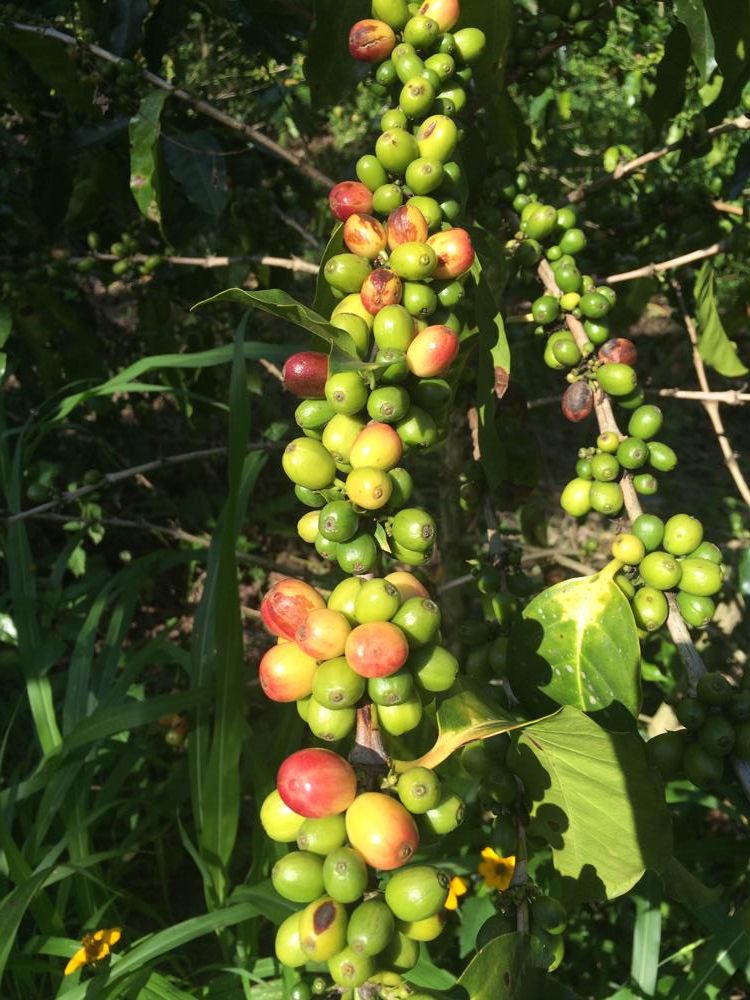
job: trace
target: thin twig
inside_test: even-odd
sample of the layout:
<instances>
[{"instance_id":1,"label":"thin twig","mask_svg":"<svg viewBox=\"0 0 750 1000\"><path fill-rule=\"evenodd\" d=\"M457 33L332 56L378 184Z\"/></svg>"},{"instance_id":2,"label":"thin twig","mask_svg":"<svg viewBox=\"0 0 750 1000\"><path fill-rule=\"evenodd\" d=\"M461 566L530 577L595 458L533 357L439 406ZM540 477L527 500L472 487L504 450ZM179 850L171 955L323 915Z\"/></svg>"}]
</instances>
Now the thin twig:
<instances>
[{"instance_id":1,"label":"thin twig","mask_svg":"<svg viewBox=\"0 0 750 1000\"><path fill-rule=\"evenodd\" d=\"M328 188L333 187L334 181L298 155L289 151L258 130L221 111L206 101L191 94L187 91L146 70L139 70L138 75L153 86L167 92L178 100L188 104L200 113L245 136L252 144L265 150L278 159L283 160L315 183ZM9 25L14 30L52 39L66 45L85 49L98 58L116 65L127 61L94 43L84 43L72 36L53 28L13 22Z\"/></svg>"},{"instance_id":2,"label":"thin twig","mask_svg":"<svg viewBox=\"0 0 750 1000\"><path fill-rule=\"evenodd\" d=\"M727 468L743 501L750 507L750 490L737 461L736 455L727 436L720 413L719 403L705 399L702 404L710 420L718 441ZM675 278L671 283L679 305L692 348L692 359L697 378L702 390L707 393L710 389L704 364L698 349L698 334L696 325L687 308L681 286Z\"/></svg>"},{"instance_id":3,"label":"thin twig","mask_svg":"<svg viewBox=\"0 0 750 1000\"><path fill-rule=\"evenodd\" d=\"M717 255L727 249L728 241L722 240L702 249L690 252L674 258L657 263L653 263L625 272L614 274L602 279L605 284L612 284L632 280L643 277L651 277L659 273L684 266Z\"/></svg>"},{"instance_id":4,"label":"thin twig","mask_svg":"<svg viewBox=\"0 0 750 1000\"><path fill-rule=\"evenodd\" d=\"M296 257L286 258L263 255L247 256L223 256L211 255L204 257L190 257L165 255L161 257L161 262L167 265L197 267L207 269L230 266L237 264L257 264L289 270L293 272L318 275L319 266ZM152 255L138 253L130 254L123 258L111 253L94 252L88 257L69 258L72 264L92 257L99 261L110 263L124 258L135 264L145 263Z\"/></svg>"},{"instance_id":5,"label":"thin twig","mask_svg":"<svg viewBox=\"0 0 750 1000\"><path fill-rule=\"evenodd\" d=\"M709 401L732 406L740 406L750 402L750 393L744 393L738 390L713 391L705 392L701 390L687 390L675 388L647 389L645 395L689 401ZM532 400L527 403L527 408L531 410L552 405L558 405L560 401L559 395L549 395Z\"/></svg>"},{"instance_id":6,"label":"thin twig","mask_svg":"<svg viewBox=\"0 0 750 1000\"><path fill-rule=\"evenodd\" d=\"M681 139L641 155L629 161L618 164L614 171L601 175L590 183L580 185L568 194L567 200L572 203L579 203L589 195L627 177L653 162L693 142L695 138L692 134L688 134ZM712 138L725 133L737 130L750 130L750 118L744 115L731 119L706 130L706 137Z\"/></svg>"}]
</instances>

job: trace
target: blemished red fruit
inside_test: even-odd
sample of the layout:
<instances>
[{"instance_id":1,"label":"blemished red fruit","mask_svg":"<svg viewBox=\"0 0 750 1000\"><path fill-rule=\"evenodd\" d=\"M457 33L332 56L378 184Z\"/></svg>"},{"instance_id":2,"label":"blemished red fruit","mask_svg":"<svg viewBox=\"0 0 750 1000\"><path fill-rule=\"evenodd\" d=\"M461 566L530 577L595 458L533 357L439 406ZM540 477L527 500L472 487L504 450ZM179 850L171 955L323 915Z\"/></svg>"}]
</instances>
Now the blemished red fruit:
<instances>
[{"instance_id":1,"label":"blemished red fruit","mask_svg":"<svg viewBox=\"0 0 750 1000\"><path fill-rule=\"evenodd\" d=\"M384 22L376 19L364 19L355 23L349 31L349 52L355 59L366 62L381 62L390 55L396 44L396 36L392 28Z\"/></svg>"},{"instance_id":2,"label":"blemished red fruit","mask_svg":"<svg viewBox=\"0 0 750 1000\"><path fill-rule=\"evenodd\" d=\"M379 220L372 216L355 212L346 219L343 230L343 237L345 245L350 252L368 259L373 260L386 249L387 242L386 229Z\"/></svg>"},{"instance_id":3,"label":"blemished red fruit","mask_svg":"<svg viewBox=\"0 0 750 1000\"><path fill-rule=\"evenodd\" d=\"M344 181L335 185L329 193L329 206L334 216L341 221L345 221L354 213L368 215L372 212L373 204L373 194L364 184L354 181Z\"/></svg>"},{"instance_id":4,"label":"blemished red fruit","mask_svg":"<svg viewBox=\"0 0 750 1000\"><path fill-rule=\"evenodd\" d=\"M419 14L431 18L437 22L441 31L444 32L449 31L455 25L459 18L460 14L460 7L459 0L426 0L419 8Z\"/></svg>"},{"instance_id":5,"label":"blemished red fruit","mask_svg":"<svg viewBox=\"0 0 750 1000\"><path fill-rule=\"evenodd\" d=\"M299 627L313 610L325 607L325 601L315 588L303 581L286 577L271 588L261 602L260 611L264 625L271 634L292 641Z\"/></svg>"},{"instance_id":6,"label":"blemished red fruit","mask_svg":"<svg viewBox=\"0 0 750 1000\"><path fill-rule=\"evenodd\" d=\"M263 691L270 700L283 703L293 702L307 697L311 694L313 677L317 668L316 660L305 652L294 642L284 642L267 650L259 663L259 680Z\"/></svg>"},{"instance_id":7,"label":"blemished red fruit","mask_svg":"<svg viewBox=\"0 0 750 1000\"><path fill-rule=\"evenodd\" d=\"M600 347L597 355L599 360L603 363L620 363L632 366L637 362L637 350L633 342L626 338L611 338Z\"/></svg>"},{"instance_id":8,"label":"blemished red fruit","mask_svg":"<svg viewBox=\"0 0 750 1000\"><path fill-rule=\"evenodd\" d=\"M584 381L577 381L568 386L562 397L561 408L566 419L571 422L580 422L590 415L593 409L594 402L593 393L588 383Z\"/></svg>"},{"instance_id":9,"label":"blemished red fruit","mask_svg":"<svg viewBox=\"0 0 750 1000\"><path fill-rule=\"evenodd\" d=\"M432 247L438 259L438 263L432 277L439 279L457 278L466 273L472 265L474 258L474 250L468 232L459 228L453 228L436 233L427 239L427 244Z\"/></svg>"},{"instance_id":10,"label":"blemished red fruit","mask_svg":"<svg viewBox=\"0 0 750 1000\"><path fill-rule=\"evenodd\" d=\"M394 585L397 589L402 603L412 597L416 597L429 598L429 592L425 586L412 574L406 571L395 571L386 576L385 580Z\"/></svg>"},{"instance_id":11,"label":"blemished red fruit","mask_svg":"<svg viewBox=\"0 0 750 1000\"><path fill-rule=\"evenodd\" d=\"M392 270L386 268L375 268L367 277L360 288L360 295L362 302L369 313L374 316L384 307L401 303L403 288L401 280Z\"/></svg>"},{"instance_id":12,"label":"blemished red fruit","mask_svg":"<svg viewBox=\"0 0 750 1000\"><path fill-rule=\"evenodd\" d=\"M328 374L328 356L319 352L305 351L293 354L288 358L283 367L282 372L284 388L300 398L311 399L324 399L324 389Z\"/></svg>"},{"instance_id":13,"label":"blemished red fruit","mask_svg":"<svg viewBox=\"0 0 750 1000\"><path fill-rule=\"evenodd\" d=\"M359 851L370 866L382 870L391 870L401 867L409 861L419 846L419 833L414 819L400 802L385 793L369 792L356 797L346 812L346 830L349 841L354 848Z\"/></svg>"},{"instance_id":14,"label":"blemished red fruit","mask_svg":"<svg viewBox=\"0 0 750 1000\"><path fill-rule=\"evenodd\" d=\"M389 471L399 465L403 451L403 445L400 437L391 425L373 420L358 435L351 450L349 457L349 462L353 468L373 468Z\"/></svg>"},{"instance_id":15,"label":"blemished red fruit","mask_svg":"<svg viewBox=\"0 0 750 1000\"><path fill-rule=\"evenodd\" d=\"M282 763L277 774L277 789L283 802L296 813L307 818L321 818L336 815L348 809L357 795L357 780L354 770L344 758L330 750L309 748L295 752Z\"/></svg>"},{"instance_id":16,"label":"blemished red fruit","mask_svg":"<svg viewBox=\"0 0 750 1000\"><path fill-rule=\"evenodd\" d=\"M352 629L345 615L338 611L322 607L311 612L296 632L296 643L304 653L318 661L330 660L343 654L347 637Z\"/></svg>"},{"instance_id":17,"label":"blemished red fruit","mask_svg":"<svg viewBox=\"0 0 750 1000\"><path fill-rule=\"evenodd\" d=\"M413 340L407 349L406 358L408 368L413 375L422 378L438 376L446 373L457 356L459 348L459 339L457 334L447 326L433 325L422 330Z\"/></svg>"},{"instance_id":18,"label":"blemished red fruit","mask_svg":"<svg viewBox=\"0 0 750 1000\"><path fill-rule=\"evenodd\" d=\"M389 216L387 222L387 237L388 245L391 250L400 244L413 242L420 243L426 243L428 236L428 225L423 215L416 206L407 203L394 210Z\"/></svg>"},{"instance_id":19,"label":"blemished red fruit","mask_svg":"<svg viewBox=\"0 0 750 1000\"><path fill-rule=\"evenodd\" d=\"M348 664L358 675L369 678L387 677L399 670L407 660L409 653L409 646L405 635L399 627L389 622L370 622L356 627L349 635L346 642L345 653Z\"/></svg>"}]
</instances>

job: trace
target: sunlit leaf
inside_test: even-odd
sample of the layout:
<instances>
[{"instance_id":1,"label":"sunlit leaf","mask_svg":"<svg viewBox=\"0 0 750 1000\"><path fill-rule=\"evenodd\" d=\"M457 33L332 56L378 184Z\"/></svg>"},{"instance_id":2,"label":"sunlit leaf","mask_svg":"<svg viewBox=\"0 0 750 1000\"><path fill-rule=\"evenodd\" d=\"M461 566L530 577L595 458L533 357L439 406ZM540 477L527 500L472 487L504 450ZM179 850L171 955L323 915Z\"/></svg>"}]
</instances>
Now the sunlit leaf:
<instances>
[{"instance_id":1,"label":"sunlit leaf","mask_svg":"<svg viewBox=\"0 0 750 1000\"><path fill-rule=\"evenodd\" d=\"M707 81L717 64L715 57L713 36L703 0L675 0L675 11L679 19L686 27L690 36L692 59L701 76L702 81Z\"/></svg>"},{"instance_id":2,"label":"sunlit leaf","mask_svg":"<svg viewBox=\"0 0 750 1000\"><path fill-rule=\"evenodd\" d=\"M141 100L137 113L131 118L129 130L130 140L130 189L141 213L145 218L161 226L162 222L158 170L158 142L161 129L160 116L169 92L162 90L152 90Z\"/></svg>"},{"instance_id":3,"label":"sunlit leaf","mask_svg":"<svg viewBox=\"0 0 750 1000\"><path fill-rule=\"evenodd\" d=\"M698 329L698 350L703 360L720 374L729 377L740 377L748 373L748 369L739 358L736 347L726 333L718 311L715 290L715 274L713 261L707 260L703 264L697 277L695 287L696 317Z\"/></svg>"}]
</instances>

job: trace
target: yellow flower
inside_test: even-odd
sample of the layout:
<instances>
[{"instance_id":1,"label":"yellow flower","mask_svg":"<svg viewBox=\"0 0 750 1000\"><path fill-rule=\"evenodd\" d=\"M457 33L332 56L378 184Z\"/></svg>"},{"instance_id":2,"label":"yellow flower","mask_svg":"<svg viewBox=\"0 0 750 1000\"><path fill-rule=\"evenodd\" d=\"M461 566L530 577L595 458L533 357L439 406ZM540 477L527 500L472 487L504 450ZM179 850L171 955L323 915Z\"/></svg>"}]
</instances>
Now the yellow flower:
<instances>
[{"instance_id":1,"label":"yellow flower","mask_svg":"<svg viewBox=\"0 0 750 1000\"><path fill-rule=\"evenodd\" d=\"M120 928L113 928L109 929L99 929L92 933L84 935L79 949L68 962L64 971L65 976L69 975L86 965L102 960L110 953L111 947L119 941L122 933Z\"/></svg>"},{"instance_id":2,"label":"yellow flower","mask_svg":"<svg viewBox=\"0 0 750 1000\"><path fill-rule=\"evenodd\" d=\"M467 882L462 878L458 876L454 876L451 880L447 899L444 905L447 910L457 910L459 903L459 898L468 892L469 886Z\"/></svg>"},{"instance_id":3,"label":"yellow flower","mask_svg":"<svg viewBox=\"0 0 750 1000\"><path fill-rule=\"evenodd\" d=\"M490 847L485 847L481 853L482 860L478 867L478 871L487 886L500 891L505 891L511 884L515 868L515 856L503 857L499 855Z\"/></svg>"}]
</instances>

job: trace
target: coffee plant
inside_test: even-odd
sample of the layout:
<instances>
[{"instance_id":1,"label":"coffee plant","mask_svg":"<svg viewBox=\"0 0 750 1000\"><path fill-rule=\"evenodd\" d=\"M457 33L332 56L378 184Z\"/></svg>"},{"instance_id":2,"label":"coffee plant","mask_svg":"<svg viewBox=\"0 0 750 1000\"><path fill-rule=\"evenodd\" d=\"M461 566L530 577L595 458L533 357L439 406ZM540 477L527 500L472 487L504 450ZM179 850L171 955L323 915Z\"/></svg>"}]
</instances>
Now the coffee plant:
<instances>
[{"instance_id":1,"label":"coffee plant","mask_svg":"<svg viewBox=\"0 0 750 1000\"><path fill-rule=\"evenodd\" d=\"M0 454L4 493L0 635L7 687L0 760L0 974L3 997L283 1000L746 998L750 964L747 829L750 788L750 683L744 603L750 591L750 489L745 481L749 270L744 196L750 174L750 0L670 0L645 7L630 0L264 0L44 2L0 9L3 121L0 202L7 229L0 276ZM689 420L702 406L711 425Z\"/></svg>"}]
</instances>

